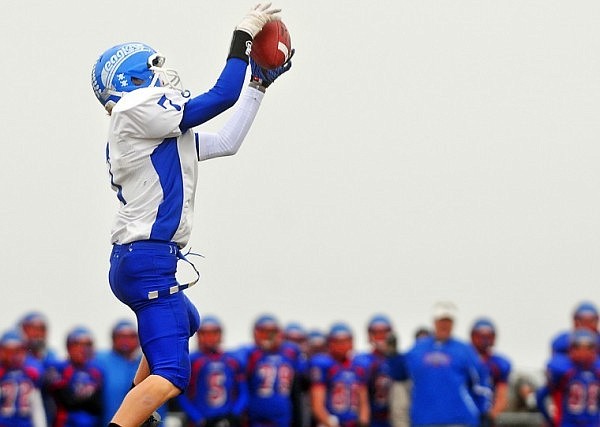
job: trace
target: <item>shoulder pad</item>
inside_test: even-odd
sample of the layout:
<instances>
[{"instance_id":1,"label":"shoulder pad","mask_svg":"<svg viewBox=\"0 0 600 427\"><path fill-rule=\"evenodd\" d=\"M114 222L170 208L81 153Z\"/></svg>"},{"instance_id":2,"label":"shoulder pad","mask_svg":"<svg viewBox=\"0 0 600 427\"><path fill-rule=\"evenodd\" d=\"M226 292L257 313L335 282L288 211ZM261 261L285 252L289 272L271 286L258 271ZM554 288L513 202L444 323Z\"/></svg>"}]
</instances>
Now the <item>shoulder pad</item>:
<instances>
[{"instance_id":1,"label":"shoulder pad","mask_svg":"<svg viewBox=\"0 0 600 427\"><path fill-rule=\"evenodd\" d=\"M114 107L111 113L114 123L114 130L120 134L141 138L157 138L162 139L181 135L179 125L183 116L183 110L188 98L183 97L180 92L167 88L151 87L149 88L142 88L126 94L122 98Z\"/></svg>"}]
</instances>

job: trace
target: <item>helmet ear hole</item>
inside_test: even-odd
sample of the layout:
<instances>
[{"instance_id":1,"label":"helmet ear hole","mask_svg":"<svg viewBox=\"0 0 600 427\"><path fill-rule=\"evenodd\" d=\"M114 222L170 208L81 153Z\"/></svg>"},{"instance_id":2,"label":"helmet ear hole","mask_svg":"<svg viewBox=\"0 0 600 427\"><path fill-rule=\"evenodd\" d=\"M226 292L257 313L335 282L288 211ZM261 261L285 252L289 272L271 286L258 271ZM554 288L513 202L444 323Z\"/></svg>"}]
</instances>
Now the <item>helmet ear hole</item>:
<instances>
[{"instance_id":1,"label":"helmet ear hole","mask_svg":"<svg viewBox=\"0 0 600 427\"><path fill-rule=\"evenodd\" d=\"M140 86L144 83L144 79L143 79L136 77L132 77L131 79L132 83L136 86Z\"/></svg>"}]
</instances>

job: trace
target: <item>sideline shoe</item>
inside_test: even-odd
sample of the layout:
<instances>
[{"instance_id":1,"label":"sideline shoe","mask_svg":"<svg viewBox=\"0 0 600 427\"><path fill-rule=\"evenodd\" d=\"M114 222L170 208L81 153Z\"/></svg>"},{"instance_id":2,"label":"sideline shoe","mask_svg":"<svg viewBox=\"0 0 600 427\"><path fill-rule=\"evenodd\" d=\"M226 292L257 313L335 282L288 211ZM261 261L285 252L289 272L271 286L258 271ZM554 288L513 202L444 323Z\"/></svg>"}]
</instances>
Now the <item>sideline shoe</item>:
<instances>
[{"instance_id":1,"label":"sideline shoe","mask_svg":"<svg viewBox=\"0 0 600 427\"><path fill-rule=\"evenodd\" d=\"M139 427L155 427L159 425L161 421L161 416L156 411L151 414L151 416Z\"/></svg>"}]
</instances>

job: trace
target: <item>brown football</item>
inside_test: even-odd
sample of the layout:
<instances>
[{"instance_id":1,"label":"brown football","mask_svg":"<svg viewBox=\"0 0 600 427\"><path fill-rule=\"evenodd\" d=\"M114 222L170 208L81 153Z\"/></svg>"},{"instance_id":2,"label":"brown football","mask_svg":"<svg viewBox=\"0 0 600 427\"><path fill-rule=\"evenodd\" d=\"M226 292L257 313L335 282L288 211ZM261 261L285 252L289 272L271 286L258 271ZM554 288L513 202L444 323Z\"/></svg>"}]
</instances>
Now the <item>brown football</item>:
<instances>
[{"instance_id":1,"label":"brown football","mask_svg":"<svg viewBox=\"0 0 600 427\"><path fill-rule=\"evenodd\" d=\"M291 38L286 26L281 20L268 22L254 38L250 54L253 60L264 69L273 69L281 66L287 61L291 52Z\"/></svg>"}]
</instances>

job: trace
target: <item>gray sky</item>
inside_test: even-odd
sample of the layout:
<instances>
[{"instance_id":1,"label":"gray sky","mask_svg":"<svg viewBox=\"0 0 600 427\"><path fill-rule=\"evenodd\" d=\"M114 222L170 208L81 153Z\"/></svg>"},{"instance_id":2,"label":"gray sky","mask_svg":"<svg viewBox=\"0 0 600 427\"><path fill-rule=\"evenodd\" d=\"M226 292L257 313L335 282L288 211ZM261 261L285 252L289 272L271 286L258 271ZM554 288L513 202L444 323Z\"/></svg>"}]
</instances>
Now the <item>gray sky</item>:
<instances>
[{"instance_id":1,"label":"gray sky","mask_svg":"<svg viewBox=\"0 0 600 427\"><path fill-rule=\"evenodd\" d=\"M260 312L271 311L284 322L298 320L308 327L327 328L334 320L348 320L357 333L357 346L365 349L364 328L369 316L380 311L390 316L399 332L402 349L410 347L416 326L430 324L430 308L437 299L455 300L461 312L455 331L463 338L475 316L489 315L499 328L498 350L510 357L517 369L542 369L552 335L569 326L571 309L583 298L600 303L597 293L600 270L599 134L600 90L600 3L596 1L347 1L279 0L296 52L293 70L269 89L254 126L237 156L201 163L192 249L207 256L197 264L204 278L189 294L203 313L217 313L225 322L228 346L249 340L251 323ZM111 295L107 281L110 224L117 207L103 160L108 120L90 88L90 68L98 55L113 44L134 40L146 42L165 54L194 95L211 88L225 61L232 29L253 3L244 1L211 2L183 0L173 3L132 0L95 2L68 0L57 2L7 1L0 16L4 100L0 105L4 143L0 180L4 183L0 235L4 295L0 327L6 329L28 309L41 309L51 318L51 345L62 350L65 331L79 322L91 327L104 347L113 321L130 313ZM204 125L206 130L217 129L227 115ZM182 265L182 281L192 273Z\"/></svg>"}]
</instances>

